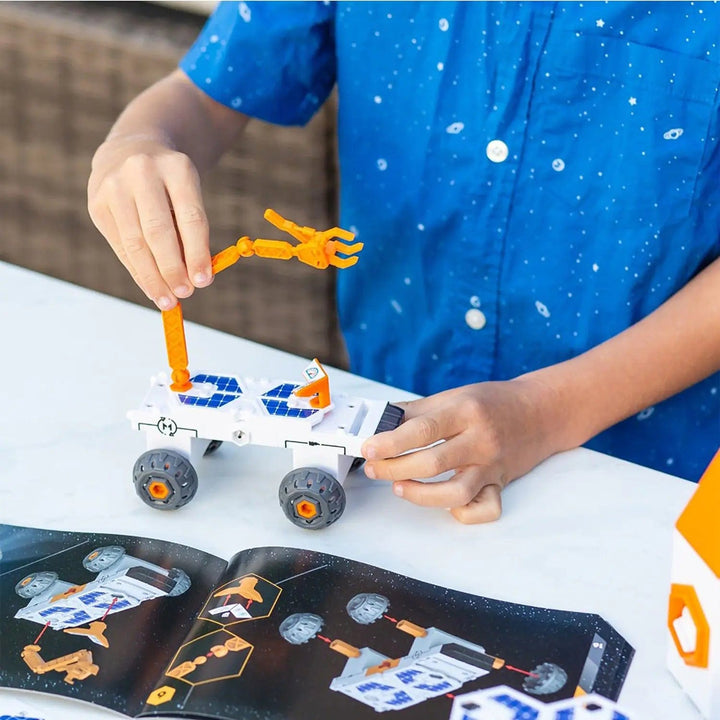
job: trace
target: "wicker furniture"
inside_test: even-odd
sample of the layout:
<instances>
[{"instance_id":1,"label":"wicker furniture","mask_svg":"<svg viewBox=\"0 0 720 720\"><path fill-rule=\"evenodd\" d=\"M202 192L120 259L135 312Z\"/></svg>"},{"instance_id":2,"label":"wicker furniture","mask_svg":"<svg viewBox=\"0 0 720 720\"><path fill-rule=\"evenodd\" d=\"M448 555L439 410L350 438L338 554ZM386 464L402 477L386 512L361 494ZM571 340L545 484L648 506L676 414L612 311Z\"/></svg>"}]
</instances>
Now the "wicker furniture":
<instances>
[{"instance_id":1,"label":"wicker furniture","mask_svg":"<svg viewBox=\"0 0 720 720\"><path fill-rule=\"evenodd\" d=\"M92 154L125 104L136 94L171 70L203 24L201 16L147 3L0 2L0 259L150 306L89 220L86 208L86 186ZM241 235L286 239L261 218L268 205L295 222L324 229L335 224L334 108L330 102L306 128L280 128L253 122L237 147L205 178L204 189L214 252L233 243ZM185 317L256 341L340 366L346 362L334 312L334 271L320 272L298 263L249 258L218 277L211 289L198 293L184 304Z\"/></svg>"}]
</instances>

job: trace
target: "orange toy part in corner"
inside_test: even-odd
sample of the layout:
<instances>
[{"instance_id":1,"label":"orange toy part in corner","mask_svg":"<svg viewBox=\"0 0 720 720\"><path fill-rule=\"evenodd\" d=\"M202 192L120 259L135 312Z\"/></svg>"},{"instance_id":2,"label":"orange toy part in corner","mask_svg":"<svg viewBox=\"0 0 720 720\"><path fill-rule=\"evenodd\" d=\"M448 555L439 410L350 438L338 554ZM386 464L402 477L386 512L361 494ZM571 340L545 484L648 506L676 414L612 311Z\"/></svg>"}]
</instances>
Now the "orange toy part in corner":
<instances>
[{"instance_id":1,"label":"orange toy part in corner","mask_svg":"<svg viewBox=\"0 0 720 720\"><path fill-rule=\"evenodd\" d=\"M683 584L672 584L668 609L668 628L677 651L682 658L686 665L702 668L708 668L709 642L710 628L695 590L692 586ZM682 615L684 608L687 608L696 631L696 642L694 650L684 649L673 623Z\"/></svg>"},{"instance_id":2,"label":"orange toy part in corner","mask_svg":"<svg viewBox=\"0 0 720 720\"><path fill-rule=\"evenodd\" d=\"M178 301L175 307L167 311L162 311L162 317L169 365L172 371L171 375L172 379L171 390L178 392L186 391L192 387L188 370L188 358L181 305Z\"/></svg>"},{"instance_id":3,"label":"orange toy part in corner","mask_svg":"<svg viewBox=\"0 0 720 720\"><path fill-rule=\"evenodd\" d=\"M713 572L720 579L720 526L717 521L720 514L720 451L718 451L703 474L694 493L676 523L676 528Z\"/></svg>"},{"instance_id":4,"label":"orange toy part in corner","mask_svg":"<svg viewBox=\"0 0 720 720\"><path fill-rule=\"evenodd\" d=\"M329 406L331 403L329 384L329 379L324 369L316 357L312 363L304 372L304 376L311 381L306 384L296 389L293 393L298 397L309 397L311 407L321 409Z\"/></svg>"}]
</instances>

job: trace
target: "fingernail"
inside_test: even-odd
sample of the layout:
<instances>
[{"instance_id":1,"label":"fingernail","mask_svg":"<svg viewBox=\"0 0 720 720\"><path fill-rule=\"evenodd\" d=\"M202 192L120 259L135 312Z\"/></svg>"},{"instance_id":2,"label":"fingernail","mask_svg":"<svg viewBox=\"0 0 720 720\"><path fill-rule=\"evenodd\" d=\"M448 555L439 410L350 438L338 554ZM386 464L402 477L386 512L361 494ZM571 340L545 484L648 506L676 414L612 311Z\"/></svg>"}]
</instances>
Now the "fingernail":
<instances>
[{"instance_id":1,"label":"fingernail","mask_svg":"<svg viewBox=\"0 0 720 720\"><path fill-rule=\"evenodd\" d=\"M199 272L194 275L193 279L193 283L197 286L203 286L207 285L210 281L211 277L210 275L204 272Z\"/></svg>"},{"instance_id":2,"label":"fingernail","mask_svg":"<svg viewBox=\"0 0 720 720\"><path fill-rule=\"evenodd\" d=\"M165 296L162 296L156 300L156 303L161 310L168 310L172 308L173 304L171 299Z\"/></svg>"},{"instance_id":3,"label":"fingernail","mask_svg":"<svg viewBox=\"0 0 720 720\"><path fill-rule=\"evenodd\" d=\"M373 466L368 465L366 464L364 468L365 473L368 478L372 479L376 479L376 474L374 469Z\"/></svg>"},{"instance_id":4,"label":"fingernail","mask_svg":"<svg viewBox=\"0 0 720 720\"><path fill-rule=\"evenodd\" d=\"M365 445L362 449L362 453L364 457L368 460L377 459L378 455L377 451L373 445Z\"/></svg>"},{"instance_id":5,"label":"fingernail","mask_svg":"<svg viewBox=\"0 0 720 720\"><path fill-rule=\"evenodd\" d=\"M393 486L393 491L396 496L401 497L403 496L403 489L402 485L398 483L394 483Z\"/></svg>"},{"instance_id":6,"label":"fingernail","mask_svg":"<svg viewBox=\"0 0 720 720\"><path fill-rule=\"evenodd\" d=\"M191 290L188 286L183 284L184 285L177 286L173 291L176 296L181 297L185 297L191 294Z\"/></svg>"}]
</instances>

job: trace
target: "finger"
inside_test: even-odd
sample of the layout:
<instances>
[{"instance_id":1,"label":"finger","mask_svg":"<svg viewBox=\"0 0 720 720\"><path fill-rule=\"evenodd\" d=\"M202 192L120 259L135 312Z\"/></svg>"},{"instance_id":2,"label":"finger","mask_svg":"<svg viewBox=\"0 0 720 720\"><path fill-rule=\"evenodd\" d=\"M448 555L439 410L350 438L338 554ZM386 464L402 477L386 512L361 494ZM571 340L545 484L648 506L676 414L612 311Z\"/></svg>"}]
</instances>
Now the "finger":
<instances>
[{"instance_id":1,"label":"finger","mask_svg":"<svg viewBox=\"0 0 720 720\"><path fill-rule=\"evenodd\" d=\"M127 266L134 280L150 299L162 310L168 310L176 304L176 298L158 270L155 259L144 238L137 209L132 199L124 195L118 195L113 198L109 210L113 222L117 230L117 248L112 245L119 257L126 257Z\"/></svg>"},{"instance_id":2,"label":"finger","mask_svg":"<svg viewBox=\"0 0 720 720\"><path fill-rule=\"evenodd\" d=\"M468 463L468 451L465 443L461 442L457 436L446 441L435 444L430 447L418 450L387 459L367 461L365 465L365 472L368 477L396 481L408 479L431 478L447 471L462 467Z\"/></svg>"},{"instance_id":3,"label":"finger","mask_svg":"<svg viewBox=\"0 0 720 720\"><path fill-rule=\"evenodd\" d=\"M446 406L453 401L454 397L463 391L462 387L458 388L453 388L411 401L399 402L392 404L402 407L405 413L405 419L410 419L425 414L434 412L439 408Z\"/></svg>"},{"instance_id":4,"label":"finger","mask_svg":"<svg viewBox=\"0 0 720 720\"><path fill-rule=\"evenodd\" d=\"M209 226L203 203L200 182L197 172L188 158L182 169L178 169L178 160L174 162L173 171L167 174L165 181L174 215L176 228L181 240L188 276L194 287L204 287L210 284L213 279L209 246Z\"/></svg>"},{"instance_id":5,"label":"finger","mask_svg":"<svg viewBox=\"0 0 720 720\"><path fill-rule=\"evenodd\" d=\"M456 508L465 506L475 498L485 485L493 484L493 478L488 476L482 469L475 467L459 469L450 479L437 482L423 482L412 480L406 480L393 483L393 493L417 505L432 507Z\"/></svg>"},{"instance_id":6,"label":"finger","mask_svg":"<svg viewBox=\"0 0 720 720\"><path fill-rule=\"evenodd\" d=\"M157 182L147 182L142 178L136 193L137 212L145 241L151 252L158 270L164 281L176 297L185 298L192 294L193 288L188 277L182 253L181 244L176 228L167 192L164 184Z\"/></svg>"},{"instance_id":7,"label":"finger","mask_svg":"<svg viewBox=\"0 0 720 720\"><path fill-rule=\"evenodd\" d=\"M362 455L368 460L376 460L395 457L410 450L425 447L444 439L449 438L462 431L463 427L460 416L452 406L442 406L431 412L424 413L416 417L411 417L393 430L377 434L366 440L361 449Z\"/></svg>"},{"instance_id":8,"label":"finger","mask_svg":"<svg viewBox=\"0 0 720 720\"><path fill-rule=\"evenodd\" d=\"M136 284L140 285L136 271L126 254L121 242L119 232L115 222L109 210L105 209L104 210L92 213L92 217L93 223L106 240L120 261L132 277Z\"/></svg>"},{"instance_id":9,"label":"finger","mask_svg":"<svg viewBox=\"0 0 720 720\"><path fill-rule=\"evenodd\" d=\"M460 522L464 524L474 524L490 522L498 520L502 513L501 488L498 484L491 483L484 486L476 496L466 505L451 509L451 514Z\"/></svg>"}]
</instances>

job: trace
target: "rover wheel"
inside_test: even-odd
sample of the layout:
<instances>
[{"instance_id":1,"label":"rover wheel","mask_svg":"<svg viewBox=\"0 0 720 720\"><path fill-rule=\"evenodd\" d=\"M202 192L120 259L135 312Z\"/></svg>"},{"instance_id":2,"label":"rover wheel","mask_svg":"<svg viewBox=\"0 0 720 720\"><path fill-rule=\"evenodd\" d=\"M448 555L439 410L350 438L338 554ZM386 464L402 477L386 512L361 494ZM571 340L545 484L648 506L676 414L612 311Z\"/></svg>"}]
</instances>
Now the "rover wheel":
<instances>
[{"instance_id":1,"label":"rover wheel","mask_svg":"<svg viewBox=\"0 0 720 720\"><path fill-rule=\"evenodd\" d=\"M58 578L57 573L50 571L43 571L41 572L31 573L17 583L15 587L15 591L20 597L27 598L32 598L37 596L52 586Z\"/></svg>"},{"instance_id":2,"label":"rover wheel","mask_svg":"<svg viewBox=\"0 0 720 720\"><path fill-rule=\"evenodd\" d=\"M109 568L119 561L125 554L125 549L121 546L106 546L97 548L87 555L83 560L83 566L91 572L98 573Z\"/></svg>"},{"instance_id":3,"label":"rover wheel","mask_svg":"<svg viewBox=\"0 0 720 720\"><path fill-rule=\"evenodd\" d=\"M523 681L523 688L527 693L535 695L547 695L557 692L564 687L567 681L567 674L564 669L554 663L544 662L535 667L530 675Z\"/></svg>"},{"instance_id":4,"label":"rover wheel","mask_svg":"<svg viewBox=\"0 0 720 720\"><path fill-rule=\"evenodd\" d=\"M211 440L208 445L203 454L203 456L207 456L213 454L224 442L220 440Z\"/></svg>"},{"instance_id":5,"label":"rover wheel","mask_svg":"<svg viewBox=\"0 0 720 720\"><path fill-rule=\"evenodd\" d=\"M168 579L175 582L174 587L168 592L168 596L174 597L182 594L188 590L191 585L191 581L186 572L178 568L171 568L168 573Z\"/></svg>"},{"instance_id":6,"label":"rover wheel","mask_svg":"<svg viewBox=\"0 0 720 720\"><path fill-rule=\"evenodd\" d=\"M293 470L284 477L279 488L279 500L284 513L293 524L306 529L319 529L327 526L339 519L345 509L345 493L342 487L332 475L318 468L305 467Z\"/></svg>"},{"instance_id":7,"label":"rover wheel","mask_svg":"<svg viewBox=\"0 0 720 720\"><path fill-rule=\"evenodd\" d=\"M297 645L306 643L317 636L318 632L322 629L324 622L321 616L311 613L306 612L293 614L284 619L280 625L279 630L282 637L289 643Z\"/></svg>"},{"instance_id":8,"label":"rover wheel","mask_svg":"<svg viewBox=\"0 0 720 720\"><path fill-rule=\"evenodd\" d=\"M134 465L133 478L136 492L147 505L160 510L171 510L179 508L190 502L196 493L198 484L197 474L191 463L181 454L172 450L154 450L143 453Z\"/></svg>"}]
</instances>

